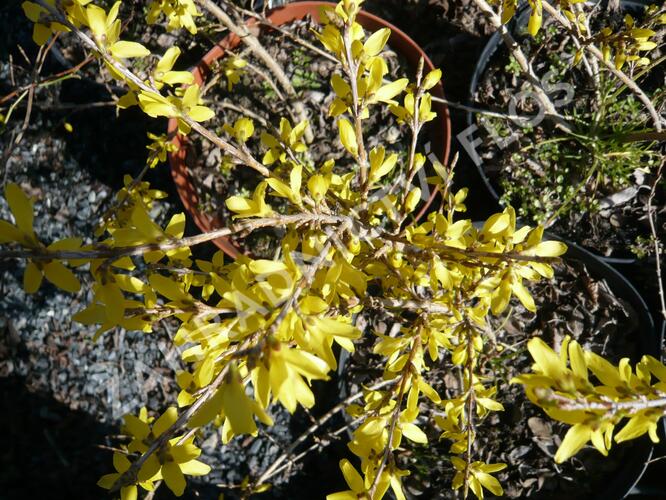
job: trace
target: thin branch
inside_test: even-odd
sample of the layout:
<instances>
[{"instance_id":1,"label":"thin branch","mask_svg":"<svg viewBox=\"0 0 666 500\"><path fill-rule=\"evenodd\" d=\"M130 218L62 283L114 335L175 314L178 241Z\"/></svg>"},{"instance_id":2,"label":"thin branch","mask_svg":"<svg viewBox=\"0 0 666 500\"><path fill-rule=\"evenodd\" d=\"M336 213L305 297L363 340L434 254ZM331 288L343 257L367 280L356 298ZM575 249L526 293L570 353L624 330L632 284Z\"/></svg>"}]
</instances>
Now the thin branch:
<instances>
[{"instance_id":1,"label":"thin branch","mask_svg":"<svg viewBox=\"0 0 666 500\"><path fill-rule=\"evenodd\" d=\"M246 9L234 4L228 0L224 0L226 5L233 9L250 17L257 19L259 23L288 37L300 45L335 63L339 62L333 55L321 49L284 28L271 22L265 15Z\"/></svg>"},{"instance_id":2,"label":"thin branch","mask_svg":"<svg viewBox=\"0 0 666 500\"><path fill-rule=\"evenodd\" d=\"M254 55L258 57L270 70L289 96L295 96L296 92L291 82L281 67L277 62L266 50L255 36L242 24L236 24L229 15L211 0L196 0L200 5L217 19L233 33L241 39L243 43L247 45Z\"/></svg>"},{"instance_id":3,"label":"thin branch","mask_svg":"<svg viewBox=\"0 0 666 500\"><path fill-rule=\"evenodd\" d=\"M407 175L402 198L403 208L406 199L409 194L412 182L417 172L415 161L418 138L423 124L420 119L420 114L421 103L424 93L422 86L423 69L424 65L424 59L420 58L416 74L416 91L414 95L414 110L411 123L409 125L412 133L409 151L407 171Z\"/></svg>"},{"instance_id":4,"label":"thin branch","mask_svg":"<svg viewBox=\"0 0 666 500\"><path fill-rule=\"evenodd\" d=\"M666 163L666 159L662 159L655 178L651 187L650 194L646 203L649 223L654 247L656 262L656 275L662 316L664 321L666 321L666 298L664 290L664 284L661 265L662 252L661 249L662 245L657 231L656 222L657 215L655 207L653 203L658 185L662 177L664 164Z\"/></svg>"},{"instance_id":5,"label":"thin branch","mask_svg":"<svg viewBox=\"0 0 666 500\"><path fill-rule=\"evenodd\" d=\"M352 41L351 26L348 21L344 27L343 41L346 57L346 62L342 66L348 78L351 90L352 108L357 146L360 171L359 172L359 182L362 192L367 195L368 169L369 169L363 134L361 115L361 110L359 106L359 102L360 96L358 88L358 78L359 66L355 61L352 51Z\"/></svg>"},{"instance_id":6,"label":"thin branch","mask_svg":"<svg viewBox=\"0 0 666 500\"><path fill-rule=\"evenodd\" d=\"M268 227L283 226L291 224L301 225L307 223L330 224L349 224L349 219L345 217L305 213L245 220L229 227L189 237L135 246L111 248L100 248L93 250L69 251L50 251L45 248L35 248L0 251L0 261L17 258L29 258L33 260L73 260L114 259L129 256L134 256L154 251L168 251L180 248L193 246L237 233L251 232L261 228Z\"/></svg>"},{"instance_id":7,"label":"thin branch","mask_svg":"<svg viewBox=\"0 0 666 500\"><path fill-rule=\"evenodd\" d=\"M486 0L473 0L480 10L488 16L495 29L499 30L504 42L520 66L523 73L534 89L535 95L547 115L555 122L558 127L567 132L572 130L571 126L567 123L564 117L557 112L554 105L548 96L524 53L508 29L502 22L500 17Z\"/></svg>"},{"instance_id":8,"label":"thin branch","mask_svg":"<svg viewBox=\"0 0 666 500\"><path fill-rule=\"evenodd\" d=\"M7 101L25 90L49 85L57 81L61 81L63 77L71 75L91 62L95 58L91 57L88 57L76 65L68 69L52 75L44 79L16 89L1 98L0 99L0 105L4 104Z\"/></svg>"},{"instance_id":9,"label":"thin branch","mask_svg":"<svg viewBox=\"0 0 666 500\"><path fill-rule=\"evenodd\" d=\"M336 405L320 417L294 441L290 445L281 456L276 459L254 482L257 485L261 485L271 477L285 460L289 459L298 446L304 442L307 438L315 432L329 420L339 412L343 410L350 404L364 396L364 392L362 391L348 397ZM395 382L392 380L386 380L368 387L367 390L372 391L380 389Z\"/></svg>"},{"instance_id":10,"label":"thin branch","mask_svg":"<svg viewBox=\"0 0 666 500\"><path fill-rule=\"evenodd\" d=\"M452 315L451 309L449 307L429 301L409 300L404 300L369 296L365 303L367 307L380 310L391 309L407 310L411 311L422 312L429 314L448 315Z\"/></svg>"},{"instance_id":11,"label":"thin branch","mask_svg":"<svg viewBox=\"0 0 666 500\"><path fill-rule=\"evenodd\" d=\"M154 453L165 446L170 439L189 422L192 417L197 413L202 406L212 398L225 379L231 364L226 364L206 389L202 396L200 397L179 416L175 423L163 432L150 446L116 481L110 489L111 492L115 492L127 484L136 484L139 471L148 458Z\"/></svg>"},{"instance_id":12,"label":"thin branch","mask_svg":"<svg viewBox=\"0 0 666 500\"><path fill-rule=\"evenodd\" d=\"M559 409L567 411L598 411L609 412L613 414L620 412L629 412L630 415L646 409L663 409L666 414L666 396L653 399L648 399L644 397L629 401L589 401L583 398L574 399L558 394L551 390L544 398L556 404Z\"/></svg>"},{"instance_id":13,"label":"thin branch","mask_svg":"<svg viewBox=\"0 0 666 500\"><path fill-rule=\"evenodd\" d=\"M462 104L432 95L432 101L447 105L447 106L465 111L501 119L515 121L513 122L522 121L527 121L531 119L530 117L502 113Z\"/></svg>"},{"instance_id":14,"label":"thin branch","mask_svg":"<svg viewBox=\"0 0 666 500\"><path fill-rule=\"evenodd\" d=\"M663 120L659 115L650 99L638 85L638 84L622 71L617 69L611 61L607 61L599 49L591 43L583 43L584 47L614 75L625 85L629 88L644 105L650 115L655 128L657 132L661 132L663 128ZM577 34L573 28L569 20L545 0L542 1L543 9L547 12L575 37ZM484 0L474 0L478 2Z\"/></svg>"},{"instance_id":15,"label":"thin branch","mask_svg":"<svg viewBox=\"0 0 666 500\"><path fill-rule=\"evenodd\" d=\"M98 46L95 41L73 24L57 9L43 0L36 0L37 3L48 11L54 16L55 20L68 28L88 47L104 59L106 63L123 76L127 81L132 83L142 91L152 94L161 95L159 90L147 83L136 75L128 68ZM253 157L248 155L183 113L177 113L177 117L189 125L192 129L238 161L252 168L265 177L270 177L270 171Z\"/></svg>"},{"instance_id":16,"label":"thin branch","mask_svg":"<svg viewBox=\"0 0 666 500\"><path fill-rule=\"evenodd\" d=\"M377 469L371 486L368 491L369 498L374 498L374 494L379 483L382 474L387 464L392 448L393 437L399 416L401 412L404 396L407 391L407 381L412 375L412 362L417 351L420 346L421 338L420 331L414 337L406 363L402 370L396 404L390 419L387 443L384 449L380 463Z\"/></svg>"}]
</instances>

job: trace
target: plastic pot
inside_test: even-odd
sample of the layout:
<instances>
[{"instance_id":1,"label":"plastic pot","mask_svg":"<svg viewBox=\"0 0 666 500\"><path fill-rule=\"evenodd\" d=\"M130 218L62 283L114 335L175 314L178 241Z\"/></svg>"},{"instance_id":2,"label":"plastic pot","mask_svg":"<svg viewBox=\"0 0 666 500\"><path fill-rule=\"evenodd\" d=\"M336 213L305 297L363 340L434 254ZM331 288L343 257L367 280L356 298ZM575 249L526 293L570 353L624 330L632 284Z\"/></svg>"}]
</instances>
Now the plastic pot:
<instances>
[{"instance_id":1,"label":"plastic pot","mask_svg":"<svg viewBox=\"0 0 666 500\"><path fill-rule=\"evenodd\" d=\"M469 90L469 99L470 103L475 102L475 98L479 84L493 56L503 46L503 40L500 32L496 31L489 39L480 56L471 80ZM499 186L494 185L486 174L483 162L475 161L474 163L482 179L485 186L490 194L499 204L502 193L499 190ZM511 21L507 25L509 31L515 34L517 27L526 27L530 14L530 10L526 4ZM613 264L630 264L636 262L636 258L615 257L611 257L600 255L592 250L588 250L603 261ZM635 1L629 0L621 0L620 4L624 10L637 10L645 8L650 2ZM475 114L469 110L466 115L467 121L467 126L476 125Z\"/></svg>"},{"instance_id":2,"label":"plastic pot","mask_svg":"<svg viewBox=\"0 0 666 500\"><path fill-rule=\"evenodd\" d=\"M168 125L168 133L173 136L172 142L179 148L169 158L172 175L179 195L185 208L190 214L200 230L206 232L223 227L224 223L219 218L201 212L198 208L199 200L187 166L188 143L187 138L177 133L177 121L171 118ZM412 67L416 68L422 57L424 61L424 73L434 69L433 64L420 47L402 31L377 16L361 11L356 19L367 31L375 31L386 27L391 29L391 36L388 43L390 47L404 57ZM450 149L451 130L449 114L446 106L439 103L433 103L434 110L438 113L438 117L430 124L432 149L443 164L447 162ZM319 9L323 6L334 6L333 2L305 1L291 3L275 9L268 14L268 20L275 25L283 25L310 15L315 21L319 21ZM196 83L203 84L210 74L212 63L225 56L227 50L233 49L241 43L241 39L234 34L230 34L209 51L192 71ZM234 258L239 255L239 251L226 237L214 240L215 245ZM421 209L420 216L432 203L438 191L434 191ZM439 85L431 90L432 95L443 98L443 87ZM257 20L253 18L248 21L247 25L257 25Z\"/></svg>"}]
</instances>

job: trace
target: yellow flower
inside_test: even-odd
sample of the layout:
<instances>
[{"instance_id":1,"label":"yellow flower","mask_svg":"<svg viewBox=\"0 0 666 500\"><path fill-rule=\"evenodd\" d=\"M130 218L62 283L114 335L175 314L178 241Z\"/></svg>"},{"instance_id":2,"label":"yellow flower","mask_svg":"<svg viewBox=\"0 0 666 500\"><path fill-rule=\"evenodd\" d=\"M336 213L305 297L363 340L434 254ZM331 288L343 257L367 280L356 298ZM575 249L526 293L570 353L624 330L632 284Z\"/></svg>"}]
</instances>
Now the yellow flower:
<instances>
[{"instance_id":1,"label":"yellow flower","mask_svg":"<svg viewBox=\"0 0 666 500\"><path fill-rule=\"evenodd\" d=\"M363 479L350 462L346 459L342 459L339 463L339 466L342 472L346 482L350 489L348 490L327 495L325 500L352 500L365 499L369 498Z\"/></svg>"},{"instance_id":2,"label":"yellow flower","mask_svg":"<svg viewBox=\"0 0 666 500\"><path fill-rule=\"evenodd\" d=\"M192 34L197 34L197 28L194 19L202 14L198 11L193 0L151 0L148 13L146 19L149 24L155 24L160 17L164 15L168 21L167 28L170 31L182 28L186 29Z\"/></svg>"},{"instance_id":3,"label":"yellow flower","mask_svg":"<svg viewBox=\"0 0 666 500\"><path fill-rule=\"evenodd\" d=\"M168 154L176 151L178 147L169 140L166 134L157 135L149 132L146 134L151 141L146 148L150 151L147 161L147 164L153 169L157 164L166 162Z\"/></svg>"},{"instance_id":4,"label":"yellow flower","mask_svg":"<svg viewBox=\"0 0 666 500\"><path fill-rule=\"evenodd\" d=\"M57 241L46 247L39 241L33 230L33 202L16 184L8 183L5 188L5 197L15 220L15 224L0 219L0 244L16 242L23 247L41 251L45 253L66 250L73 251L81 249L82 240L78 238L69 238ZM53 284L66 291L74 293L80 289L80 283L72 271L58 260L40 259L28 260L24 274L23 281L24 288L27 293L35 293L40 287L44 277Z\"/></svg>"},{"instance_id":5,"label":"yellow flower","mask_svg":"<svg viewBox=\"0 0 666 500\"><path fill-rule=\"evenodd\" d=\"M114 58L125 58L144 57L150 55L150 51L138 42L119 41L121 26L121 22L118 17L121 2L117 1L111 8L108 13L101 7L94 5L89 5L86 7L85 16L89 27L98 46L101 49L109 52Z\"/></svg>"},{"instance_id":6,"label":"yellow flower","mask_svg":"<svg viewBox=\"0 0 666 500\"><path fill-rule=\"evenodd\" d=\"M108 474L101 477L97 483L97 485L105 489L111 489L115 483L130 467L131 463L127 457L120 453L113 453L113 465L117 472ZM138 496L137 486L134 484L120 487L120 500L137 500ZM146 481L141 483L141 487L151 492L154 488L152 481ZM160 478L155 478L156 480Z\"/></svg>"},{"instance_id":7,"label":"yellow flower","mask_svg":"<svg viewBox=\"0 0 666 500\"><path fill-rule=\"evenodd\" d=\"M182 98L174 96L165 97L158 93L142 91L138 96L139 104L144 112L152 117L156 117L163 116L169 118L173 117L178 118L178 124L179 132L183 134L189 133L191 129L190 125L183 119L186 116L194 121L199 122L207 121L215 116L214 111L206 106L201 105L200 87L196 84L188 87L185 91Z\"/></svg>"},{"instance_id":8,"label":"yellow flower","mask_svg":"<svg viewBox=\"0 0 666 500\"><path fill-rule=\"evenodd\" d=\"M262 217L270 215L273 213L272 207L265 202L265 194L268 183L264 181L258 184L251 199L240 196L232 196L227 199L225 203L228 209L237 214L233 216L234 218L245 217Z\"/></svg>"},{"instance_id":9,"label":"yellow flower","mask_svg":"<svg viewBox=\"0 0 666 500\"><path fill-rule=\"evenodd\" d=\"M259 364L252 374L257 398L263 407L268 407L271 392L291 414L295 411L298 404L310 409L314 404L314 396L309 386L308 382L314 379L327 380L329 368L327 364L319 358L300 349L290 348L285 345L275 341L269 351L264 362Z\"/></svg>"},{"instance_id":10,"label":"yellow flower","mask_svg":"<svg viewBox=\"0 0 666 500\"><path fill-rule=\"evenodd\" d=\"M186 485L184 475L200 476L208 474L210 470L209 466L197 460L202 451L194 443L194 436L181 443L182 436L178 436L171 439L159 450L149 456L140 469L138 475L139 484L143 486L145 482L151 482L163 478L168 488L177 496L182 496ZM130 415L126 416L124 430L130 433L133 439L129 446L128 450L142 453L146 451L152 442L157 439L177 421L178 415L176 408L170 407L150 426L146 413L143 409L138 418Z\"/></svg>"},{"instance_id":11,"label":"yellow flower","mask_svg":"<svg viewBox=\"0 0 666 500\"><path fill-rule=\"evenodd\" d=\"M194 75L188 71L173 71L172 69L181 53L180 49L175 46L174 47L170 47L160 59L152 73L153 79L156 83L158 89L161 89L164 84L171 85L179 84L190 85L194 83Z\"/></svg>"},{"instance_id":12,"label":"yellow flower","mask_svg":"<svg viewBox=\"0 0 666 500\"><path fill-rule=\"evenodd\" d=\"M505 463L489 464L480 461L476 461L468 465L470 473L468 480L469 487L478 499L484 499L484 488L491 492L494 496L503 496L503 490L498 480L490 474L501 471L507 467ZM456 471L453 481L452 488L458 489L464 484L465 476L465 472L468 466L463 460L457 457L451 457L451 461Z\"/></svg>"},{"instance_id":13,"label":"yellow flower","mask_svg":"<svg viewBox=\"0 0 666 500\"><path fill-rule=\"evenodd\" d=\"M227 80L227 89L230 93L232 90L234 85L240 82L241 77L242 73L241 69L247 66L247 62L240 58L236 57L232 57L227 60L225 58L224 67L224 73Z\"/></svg>"}]
</instances>

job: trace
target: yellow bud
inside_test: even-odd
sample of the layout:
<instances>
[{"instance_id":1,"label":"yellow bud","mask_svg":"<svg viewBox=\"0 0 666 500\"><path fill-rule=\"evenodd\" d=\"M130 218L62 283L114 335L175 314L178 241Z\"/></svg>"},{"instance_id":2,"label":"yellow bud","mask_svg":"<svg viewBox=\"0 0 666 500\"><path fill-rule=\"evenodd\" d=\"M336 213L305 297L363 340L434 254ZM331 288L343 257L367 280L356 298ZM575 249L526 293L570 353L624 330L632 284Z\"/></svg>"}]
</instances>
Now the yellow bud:
<instances>
[{"instance_id":1,"label":"yellow bud","mask_svg":"<svg viewBox=\"0 0 666 500\"><path fill-rule=\"evenodd\" d=\"M358 255L361 249L361 243L358 237L352 236L347 242L347 249L354 255Z\"/></svg>"},{"instance_id":2,"label":"yellow bud","mask_svg":"<svg viewBox=\"0 0 666 500\"><path fill-rule=\"evenodd\" d=\"M417 206L421 196L421 189L417 187L410 191L405 200L405 204L404 208L406 213L411 213Z\"/></svg>"},{"instance_id":3,"label":"yellow bud","mask_svg":"<svg viewBox=\"0 0 666 500\"><path fill-rule=\"evenodd\" d=\"M398 269L402 266L403 262L403 256L402 252L395 251L390 254L389 259L390 264L393 268Z\"/></svg>"}]
</instances>

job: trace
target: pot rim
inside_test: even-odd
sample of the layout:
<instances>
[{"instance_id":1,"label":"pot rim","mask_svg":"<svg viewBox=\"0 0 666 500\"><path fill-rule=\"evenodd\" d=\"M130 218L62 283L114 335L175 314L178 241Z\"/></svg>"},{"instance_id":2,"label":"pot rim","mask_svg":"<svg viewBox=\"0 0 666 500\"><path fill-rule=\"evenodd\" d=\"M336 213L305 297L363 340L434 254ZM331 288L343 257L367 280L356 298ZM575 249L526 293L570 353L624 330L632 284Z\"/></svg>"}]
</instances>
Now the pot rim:
<instances>
[{"instance_id":1,"label":"pot rim","mask_svg":"<svg viewBox=\"0 0 666 500\"><path fill-rule=\"evenodd\" d=\"M170 169L179 196L186 210L202 232L209 232L214 229L225 227L219 217L209 215L198 210L199 199L194 187L186 164L187 152L187 138L177 133L177 120L173 118L168 121L168 133L171 138L171 142L177 146L177 152L169 154ZM358 20L366 29L375 30L384 27L391 29L391 35L388 44L405 57L411 65L415 67L419 58L423 57L425 73L435 68L431 61L420 46L401 30L390 23L371 13L361 10L358 15ZM318 21L319 8L323 6L335 6L335 3L323 1L302 1L290 3L272 10L267 15L268 20L278 25L282 25L310 14ZM431 128L436 153L441 162L446 164L449 158L451 143L451 126L448 108L444 103L432 103L439 115ZM242 41L234 34L230 34L213 47L192 70L196 83L201 84L205 81L213 62L225 56L227 50L235 47ZM226 236L213 240L214 244L232 258L238 257L242 253ZM417 217L421 217L432 203L439 190L433 189L432 194L420 211ZM442 83L430 90L432 94L440 98L444 97ZM252 26L258 23L257 18L250 18L246 24Z\"/></svg>"}]
</instances>

